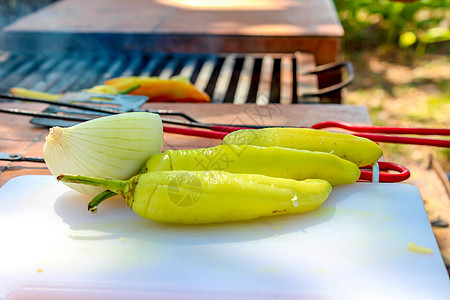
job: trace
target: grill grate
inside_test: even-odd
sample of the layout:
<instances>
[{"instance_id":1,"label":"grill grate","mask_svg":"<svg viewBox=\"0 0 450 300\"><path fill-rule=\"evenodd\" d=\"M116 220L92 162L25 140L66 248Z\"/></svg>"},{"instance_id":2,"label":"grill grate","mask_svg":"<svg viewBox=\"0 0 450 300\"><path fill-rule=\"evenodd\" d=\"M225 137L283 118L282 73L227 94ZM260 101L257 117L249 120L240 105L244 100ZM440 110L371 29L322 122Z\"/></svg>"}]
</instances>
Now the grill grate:
<instances>
[{"instance_id":1,"label":"grill grate","mask_svg":"<svg viewBox=\"0 0 450 300\"><path fill-rule=\"evenodd\" d=\"M302 53L290 54L237 54L221 55L125 53L115 55L111 53L103 55L96 55L80 53L70 54L42 55L28 55L6 52L1 52L0 57L0 92L5 93L13 86L52 93L60 93L79 90L97 85L110 78L124 76L158 76L162 78L169 78L176 75L188 77L195 86L209 94L213 103L233 103L237 104L252 103L262 104L275 103L287 104L292 103L319 101L314 97L305 98L301 95L317 91L317 80L316 75L299 75L306 71L314 68L314 56Z\"/></svg>"}]
</instances>

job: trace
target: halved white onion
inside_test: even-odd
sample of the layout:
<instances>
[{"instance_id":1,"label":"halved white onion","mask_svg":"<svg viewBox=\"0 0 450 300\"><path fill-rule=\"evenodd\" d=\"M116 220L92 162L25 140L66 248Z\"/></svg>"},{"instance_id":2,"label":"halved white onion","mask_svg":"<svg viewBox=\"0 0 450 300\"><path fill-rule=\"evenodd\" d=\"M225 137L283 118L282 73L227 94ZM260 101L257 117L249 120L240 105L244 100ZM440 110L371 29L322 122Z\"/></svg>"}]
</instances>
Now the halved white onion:
<instances>
[{"instance_id":1,"label":"halved white onion","mask_svg":"<svg viewBox=\"0 0 450 300\"><path fill-rule=\"evenodd\" d=\"M54 127L49 130L43 150L44 158L48 168L55 177L63 173L117 179L127 179L139 173L140 169L151 156L161 151L164 140L162 122L160 116L156 114L143 112L132 112L103 117L82 123L66 128ZM100 188L76 184L67 184L70 188L93 197L104 190Z\"/></svg>"}]
</instances>

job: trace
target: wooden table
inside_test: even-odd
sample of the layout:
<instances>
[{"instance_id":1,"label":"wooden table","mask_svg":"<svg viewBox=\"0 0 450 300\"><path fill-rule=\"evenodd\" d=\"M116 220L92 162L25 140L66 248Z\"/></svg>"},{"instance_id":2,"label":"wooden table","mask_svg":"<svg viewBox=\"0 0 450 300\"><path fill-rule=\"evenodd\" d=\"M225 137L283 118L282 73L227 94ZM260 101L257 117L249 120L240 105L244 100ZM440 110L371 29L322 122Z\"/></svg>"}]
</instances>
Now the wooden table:
<instances>
[{"instance_id":1,"label":"wooden table","mask_svg":"<svg viewBox=\"0 0 450 300\"><path fill-rule=\"evenodd\" d=\"M53 51L57 50L116 51L180 52L187 53L293 53L299 51L314 54L316 66L339 61L341 42L344 32L332 0L234 0L213 1L161 0L62 0L18 20L4 29L5 37L4 47L8 50ZM341 74L338 70L319 75L319 89L340 82ZM329 97L341 99L338 92Z\"/></svg>"},{"instance_id":2,"label":"wooden table","mask_svg":"<svg viewBox=\"0 0 450 300\"><path fill-rule=\"evenodd\" d=\"M259 106L252 104L243 105L223 104L146 104L144 108L151 109L160 108L178 110L189 114L200 121L239 124L277 125L287 125L310 126L319 122L332 120L363 124L371 124L369 116L365 107L328 104L318 105L275 105ZM43 157L42 151L48 129L34 126L29 123L30 117L8 114L0 114L0 152L20 154L24 156ZM45 164L28 162L16 162L0 161L0 187L13 177L24 175L46 175L50 174ZM214 146L221 142L217 140L169 134L165 134L165 144L164 149L182 149ZM0 102L0 108L14 107L35 110L41 110L46 106L38 104L8 103Z\"/></svg>"}]
</instances>

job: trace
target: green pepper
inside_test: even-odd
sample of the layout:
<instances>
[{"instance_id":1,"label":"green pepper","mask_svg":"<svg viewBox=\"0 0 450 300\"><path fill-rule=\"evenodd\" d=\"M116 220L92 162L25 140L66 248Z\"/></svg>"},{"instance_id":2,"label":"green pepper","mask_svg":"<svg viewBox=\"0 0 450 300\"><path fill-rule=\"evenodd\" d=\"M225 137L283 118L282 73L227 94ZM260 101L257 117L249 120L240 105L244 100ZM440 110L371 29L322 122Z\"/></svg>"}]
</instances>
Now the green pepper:
<instances>
[{"instance_id":1,"label":"green pepper","mask_svg":"<svg viewBox=\"0 0 450 300\"><path fill-rule=\"evenodd\" d=\"M260 174L275 177L301 180L314 178L327 180L332 185L348 184L356 182L360 175L360 170L355 164L330 153L274 147L263 147L248 145L220 145L215 147L186 150L168 150L163 153L154 155L146 162L142 172L181 170L200 171L217 170L235 173Z\"/></svg>"},{"instance_id":2,"label":"green pepper","mask_svg":"<svg viewBox=\"0 0 450 300\"><path fill-rule=\"evenodd\" d=\"M274 128L252 129L245 129L232 132L223 139L222 144L247 145L254 145L258 146L271 147L275 146L279 147L306 150L317 151L331 153L352 162L358 166L372 165L382 156L383 152L380 146L368 139L349 134L333 132L329 132L322 130L303 128L288 128L272 127Z\"/></svg>"},{"instance_id":3,"label":"green pepper","mask_svg":"<svg viewBox=\"0 0 450 300\"><path fill-rule=\"evenodd\" d=\"M136 213L141 216L158 222L188 224L199 224L249 220L267 216L298 213L310 211L321 205L327 199L333 188L327 181L320 179L308 179L303 181L265 176L256 174L236 174L220 171L159 171L136 175L128 180L116 180L64 174L58 176L58 180L65 182L100 186L108 190L119 194L125 199L127 204ZM97 204L103 200L94 198L89 204L89 210L96 211Z\"/></svg>"},{"instance_id":4,"label":"green pepper","mask_svg":"<svg viewBox=\"0 0 450 300\"><path fill-rule=\"evenodd\" d=\"M142 168L141 173L160 171L182 170L191 171L203 171L216 170L234 173L259 174L274 177L300 180L309 179L323 179L334 185L349 184L357 181L360 175L360 169L353 163L330 153L275 147L263 147L248 145L220 145L215 147L185 150L168 150L163 153L153 155ZM112 191L105 191L98 195L97 199L106 199L115 195Z\"/></svg>"}]
</instances>

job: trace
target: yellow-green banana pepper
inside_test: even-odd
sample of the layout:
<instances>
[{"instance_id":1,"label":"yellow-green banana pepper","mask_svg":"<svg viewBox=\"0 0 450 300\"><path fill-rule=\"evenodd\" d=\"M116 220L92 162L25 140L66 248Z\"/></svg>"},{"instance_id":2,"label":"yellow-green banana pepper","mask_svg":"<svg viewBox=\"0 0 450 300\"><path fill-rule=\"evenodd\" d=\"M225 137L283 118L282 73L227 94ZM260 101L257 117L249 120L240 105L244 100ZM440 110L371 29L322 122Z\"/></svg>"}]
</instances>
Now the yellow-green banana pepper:
<instances>
[{"instance_id":1,"label":"yellow-green banana pepper","mask_svg":"<svg viewBox=\"0 0 450 300\"><path fill-rule=\"evenodd\" d=\"M249 220L261 217L284 214L292 214L310 211L321 205L327 198L332 190L332 186L327 181L319 179L309 179L302 181L280 178L276 178L255 174L235 174L219 171L159 171L137 175L128 180L115 180L63 174L57 177L60 181L99 186L123 196L127 203L138 215L158 222L188 224L199 224ZM90 201L90 209L94 210L99 202Z\"/></svg>"},{"instance_id":2,"label":"yellow-green banana pepper","mask_svg":"<svg viewBox=\"0 0 450 300\"><path fill-rule=\"evenodd\" d=\"M202 171L217 170L235 173L260 174L275 177L300 180L309 179L323 179L328 181L331 185L349 184L357 181L360 175L360 170L355 164L330 153L274 147L263 147L248 145L220 145L215 147L187 150L169 150L151 157L147 162L142 171L145 172L179 170Z\"/></svg>"},{"instance_id":3,"label":"yellow-green banana pepper","mask_svg":"<svg viewBox=\"0 0 450 300\"><path fill-rule=\"evenodd\" d=\"M268 147L274 146L288 148L316 151L331 153L354 163L358 166L373 165L383 154L381 147L374 142L365 138L343 133L329 132L322 130L303 128L281 128L271 127L273 128L239 130L229 134L223 139L222 144L249 145L254 145Z\"/></svg>"}]
</instances>

